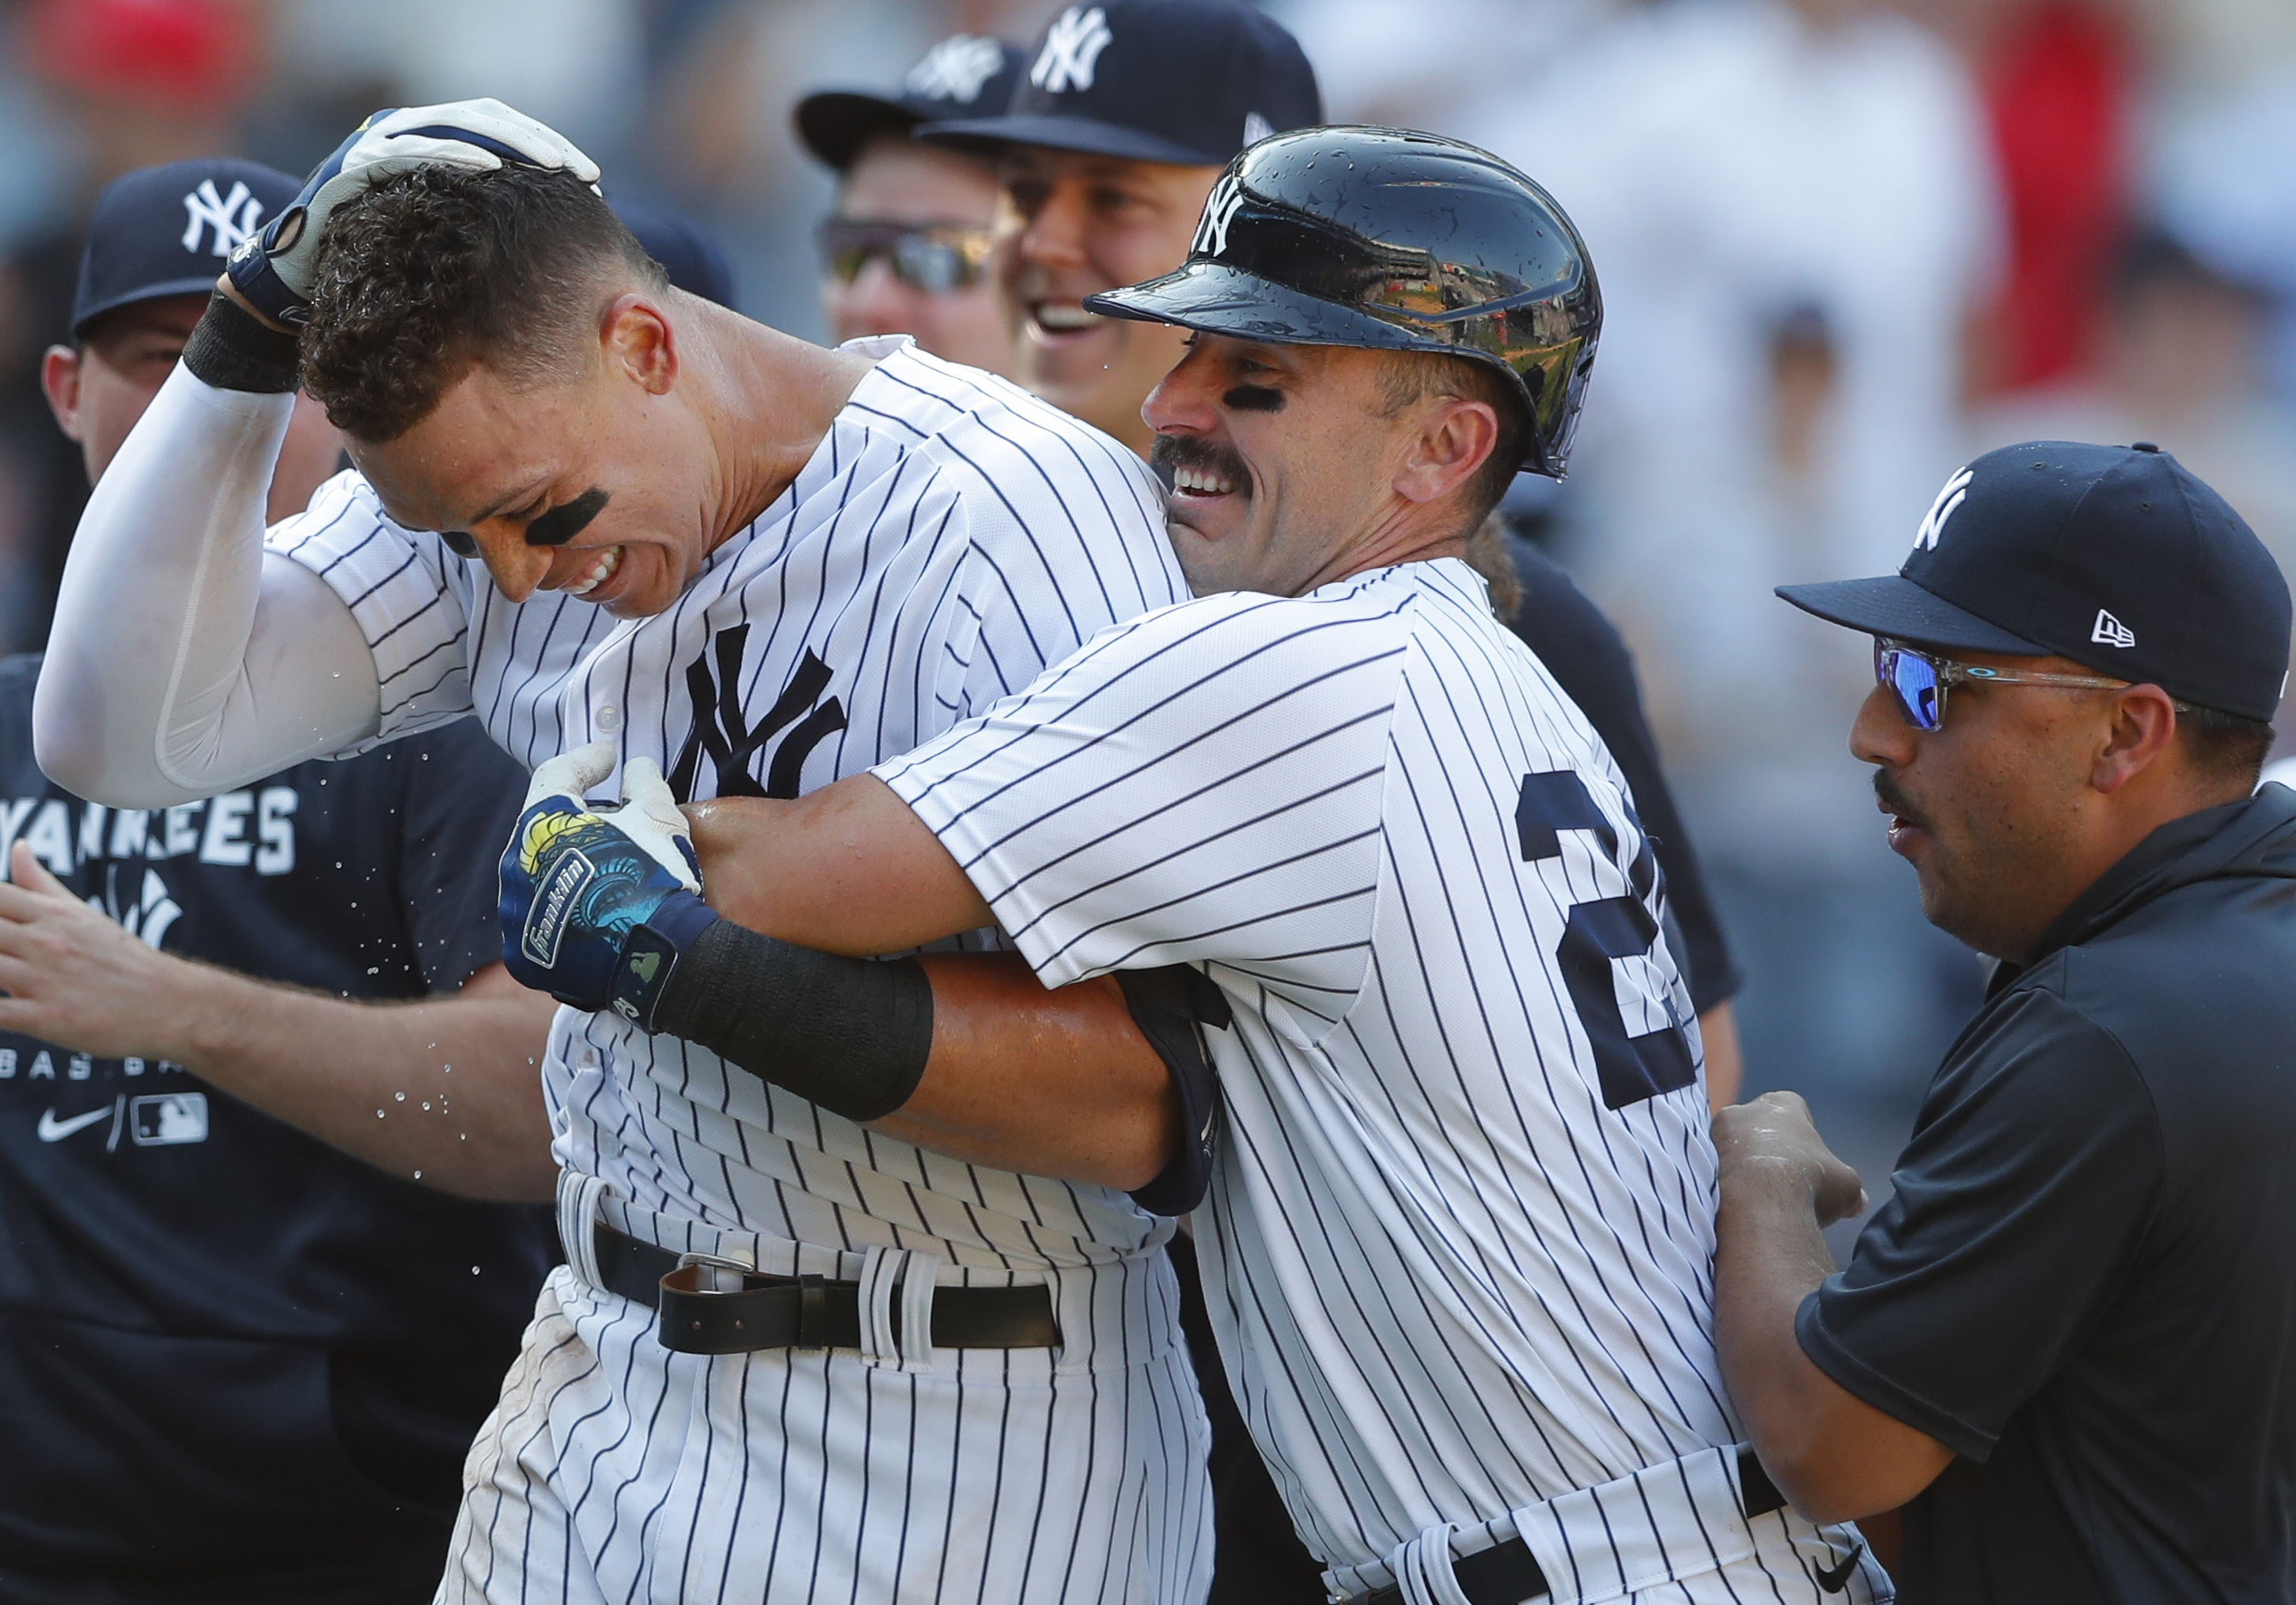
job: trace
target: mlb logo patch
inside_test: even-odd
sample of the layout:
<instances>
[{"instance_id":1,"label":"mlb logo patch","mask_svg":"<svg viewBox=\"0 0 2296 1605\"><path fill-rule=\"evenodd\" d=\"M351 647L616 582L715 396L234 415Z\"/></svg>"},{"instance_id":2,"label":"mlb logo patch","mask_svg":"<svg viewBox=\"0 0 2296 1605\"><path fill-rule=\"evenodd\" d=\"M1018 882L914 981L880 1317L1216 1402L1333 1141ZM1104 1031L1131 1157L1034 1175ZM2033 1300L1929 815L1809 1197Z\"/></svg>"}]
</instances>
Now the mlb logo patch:
<instances>
[{"instance_id":1,"label":"mlb logo patch","mask_svg":"<svg viewBox=\"0 0 2296 1605\"><path fill-rule=\"evenodd\" d=\"M209 1133L209 1106L203 1093L189 1092L171 1094L141 1096L129 1101L129 1129L133 1142L139 1146L173 1145L205 1142Z\"/></svg>"}]
</instances>

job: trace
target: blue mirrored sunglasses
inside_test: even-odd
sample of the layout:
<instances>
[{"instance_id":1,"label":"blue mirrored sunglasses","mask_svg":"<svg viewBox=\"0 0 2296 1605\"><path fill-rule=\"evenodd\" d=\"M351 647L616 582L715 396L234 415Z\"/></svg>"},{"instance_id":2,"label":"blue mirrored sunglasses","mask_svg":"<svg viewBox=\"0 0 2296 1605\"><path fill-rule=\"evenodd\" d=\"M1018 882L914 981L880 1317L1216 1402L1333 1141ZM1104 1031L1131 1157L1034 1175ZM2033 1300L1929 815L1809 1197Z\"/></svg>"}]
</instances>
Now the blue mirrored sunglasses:
<instances>
[{"instance_id":1,"label":"blue mirrored sunglasses","mask_svg":"<svg viewBox=\"0 0 2296 1605\"><path fill-rule=\"evenodd\" d=\"M1889 638L1874 638L1874 669L1877 684L1890 690L1904 722L1919 731L1934 732L1940 727L1950 687L1964 681L1991 684L2032 685L2079 689L2121 689L2132 683L2106 677L2014 671L1948 659Z\"/></svg>"}]
</instances>

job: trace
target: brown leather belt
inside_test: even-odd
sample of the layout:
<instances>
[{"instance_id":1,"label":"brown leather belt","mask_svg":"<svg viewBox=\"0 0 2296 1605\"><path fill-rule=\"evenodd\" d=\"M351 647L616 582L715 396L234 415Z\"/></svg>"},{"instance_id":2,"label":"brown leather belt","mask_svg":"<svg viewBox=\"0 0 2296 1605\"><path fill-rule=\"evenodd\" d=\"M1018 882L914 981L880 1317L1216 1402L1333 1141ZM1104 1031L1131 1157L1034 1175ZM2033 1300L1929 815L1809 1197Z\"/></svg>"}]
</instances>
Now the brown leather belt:
<instances>
[{"instance_id":1,"label":"brown leather belt","mask_svg":"<svg viewBox=\"0 0 2296 1605\"><path fill-rule=\"evenodd\" d=\"M718 1355L775 1348L857 1348L863 1345L858 1283L808 1275L790 1277L761 1273L734 1262L672 1252L598 1222L594 1224L594 1248L602 1287L659 1312L658 1338L664 1347L677 1352ZM931 1340L937 1348L1056 1347L1062 1340L1048 1287L1040 1284L1006 1287L939 1287L933 1293ZM891 1311L894 1338L898 1340L902 1306L896 1300Z\"/></svg>"},{"instance_id":2,"label":"brown leather belt","mask_svg":"<svg viewBox=\"0 0 2296 1605\"><path fill-rule=\"evenodd\" d=\"M1453 1561L1453 1574L1469 1605L1518 1605L1552 1592L1547 1578L1528 1546L1518 1536ZM1751 1449L1740 1450L1741 1505L1749 1519L1782 1509L1787 1504ZM1391 1585L1356 1597L1350 1605L1403 1605L1406 1597L1399 1585Z\"/></svg>"}]
</instances>

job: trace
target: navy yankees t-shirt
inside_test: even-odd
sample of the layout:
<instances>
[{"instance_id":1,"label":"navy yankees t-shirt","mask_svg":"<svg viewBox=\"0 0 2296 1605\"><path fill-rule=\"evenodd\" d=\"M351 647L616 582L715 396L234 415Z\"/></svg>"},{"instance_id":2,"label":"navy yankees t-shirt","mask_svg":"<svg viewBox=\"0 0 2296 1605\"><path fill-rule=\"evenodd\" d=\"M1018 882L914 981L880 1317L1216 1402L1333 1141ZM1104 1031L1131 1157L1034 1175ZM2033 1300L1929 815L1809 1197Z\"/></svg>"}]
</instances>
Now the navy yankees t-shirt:
<instances>
[{"instance_id":1,"label":"navy yankees t-shirt","mask_svg":"<svg viewBox=\"0 0 2296 1605\"><path fill-rule=\"evenodd\" d=\"M440 1573L465 1450L493 1402L555 1249L547 1209L455 1200L340 1154L162 1060L96 1058L0 1032L0 1599L428 1600ZM74 798L43 777L31 754L30 710L37 659L0 662L0 846L22 839L66 884L156 947L253 975L359 999L414 999L451 989L499 955L495 865L524 790L521 771L469 720L340 763L313 761L207 801L148 812L111 809Z\"/></svg>"}]
</instances>

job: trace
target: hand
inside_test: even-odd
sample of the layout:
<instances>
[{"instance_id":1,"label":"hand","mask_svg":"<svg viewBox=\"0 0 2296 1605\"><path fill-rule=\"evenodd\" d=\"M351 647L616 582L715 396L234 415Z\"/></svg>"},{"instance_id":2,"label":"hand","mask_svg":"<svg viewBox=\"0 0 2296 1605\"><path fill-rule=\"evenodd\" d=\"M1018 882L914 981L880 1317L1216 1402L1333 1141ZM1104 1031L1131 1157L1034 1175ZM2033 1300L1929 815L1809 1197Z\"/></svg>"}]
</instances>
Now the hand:
<instances>
[{"instance_id":1,"label":"hand","mask_svg":"<svg viewBox=\"0 0 2296 1605\"><path fill-rule=\"evenodd\" d=\"M1863 1212L1866 1202L1859 1175L1830 1151L1814 1128L1803 1098L1791 1092L1771 1092L1748 1102L1724 1109L1713 1115L1712 1136L1718 1153L1721 1187L1750 1184L1758 1175L1782 1175L1808 1190L1820 1227Z\"/></svg>"},{"instance_id":2,"label":"hand","mask_svg":"<svg viewBox=\"0 0 2296 1605\"><path fill-rule=\"evenodd\" d=\"M231 285L258 315L281 327L299 327L308 321L316 253L331 212L381 177L426 164L448 165L480 171L498 169L507 161L549 170L564 170L594 187L601 169L586 154L554 131L496 101L480 99L378 111L311 173L295 201L232 253L226 269Z\"/></svg>"},{"instance_id":3,"label":"hand","mask_svg":"<svg viewBox=\"0 0 2296 1605\"><path fill-rule=\"evenodd\" d=\"M718 918L701 902L690 834L657 765L648 758L633 759L624 774L625 799L618 805L586 804L580 794L609 775L617 761L614 746L601 741L550 760L536 769L519 824L501 862L501 911L505 966L519 981L579 1009L612 1010L650 1029L655 1005L683 950Z\"/></svg>"},{"instance_id":4,"label":"hand","mask_svg":"<svg viewBox=\"0 0 2296 1605\"><path fill-rule=\"evenodd\" d=\"M160 953L79 898L51 874L27 845L19 839L10 857L13 884L0 884L0 1028L100 1057L180 1057L184 1052L173 1043L191 1006L177 985L193 967Z\"/></svg>"}]
</instances>

